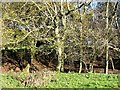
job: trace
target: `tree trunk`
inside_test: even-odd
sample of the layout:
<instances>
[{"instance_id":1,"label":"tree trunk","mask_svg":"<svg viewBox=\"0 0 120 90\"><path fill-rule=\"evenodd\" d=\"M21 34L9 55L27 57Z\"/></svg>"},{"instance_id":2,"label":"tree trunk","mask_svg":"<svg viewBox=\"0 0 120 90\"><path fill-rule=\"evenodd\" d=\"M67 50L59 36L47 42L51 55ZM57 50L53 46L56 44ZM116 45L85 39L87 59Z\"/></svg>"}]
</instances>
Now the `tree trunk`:
<instances>
[{"instance_id":1,"label":"tree trunk","mask_svg":"<svg viewBox=\"0 0 120 90\"><path fill-rule=\"evenodd\" d=\"M62 62L61 49L61 47L58 47L58 63L57 70L60 71L61 70Z\"/></svg>"},{"instance_id":2,"label":"tree trunk","mask_svg":"<svg viewBox=\"0 0 120 90\"><path fill-rule=\"evenodd\" d=\"M108 42L109 38L109 22L108 17L109 5L109 0L108 0L106 10L106 18L107 16L106 21L106 29L107 33L106 40L106 62L105 66L106 64L105 73L108 74L108 67L109 59L108 61L109 57L109 40Z\"/></svg>"},{"instance_id":3,"label":"tree trunk","mask_svg":"<svg viewBox=\"0 0 120 90\"><path fill-rule=\"evenodd\" d=\"M57 25L57 26L55 30L57 41L57 49L58 59L58 63L57 70L60 71L62 63L62 48L59 36L61 36L59 34L58 23L56 21Z\"/></svg>"},{"instance_id":4,"label":"tree trunk","mask_svg":"<svg viewBox=\"0 0 120 90\"><path fill-rule=\"evenodd\" d=\"M83 56L83 23L82 23L84 19L83 18L85 11L85 5L82 12L80 12L81 19L80 26L80 64L79 73L81 73L82 69Z\"/></svg>"},{"instance_id":5,"label":"tree trunk","mask_svg":"<svg viewBox=\"0 0 120 90\"><path fill-rule=\"evenodd\" d=\"M81 28L80 41L80 63L79 72L80 74L82 70L82 66L83 56L83 47L82 44L83 46L82 40L83 42L83 37L82 30L83 32L82 27L82 22L81 24Z\"/></svg>"},{"instance_id":6,"label":"tree trunk","mask_svg":"<svg viewBox=\"0 0 120 90\"><path fill-rule=\"evenodd\" d=\"M96 46L95 44L93 50L94 48L93 53L94 57L93 55L92 65L91 68L92 66L91 71L92 73L94 70L93 66L94 62L95 60L96 62Z\"/></svg>"},{"instance_id":7,"label":"tree trunk","mask_svg":"<svg viewBox=\"0 0 120 90\"><path fill-rule=\"evenodd\" d=\"M109 55L108 57L109 53L108 50L109 52L108 42L107 40L106 49L106 65L105 63L106 66L105 73L108 74L108 67L109 59L108 61L109 57Z\"/></svg>"},{"instance_id":8,"label":"tree trunk","mask_svg":"<svg viewBox=\"0 0 120 90\"><path fill-rule=\"evenodd\" d=\"M66 25L66 17L65 13L63 9L63 0L61 0L61 8L62 20L63 28L62 28L64 32L63 31L63 35L64 35L65 35ZM61 56L62 54L61 59L61 71L64 71L64 43L65 37L63 36L61 41L61 47L62 51L61 49Z\"/></svg>"},{"instance_id":9,"label":"tree trunk","mask_svg":"<svg viewBox=\"0 0 120 90\"><path fill-rule=\"evenodd\" d=\"M63 59L64 51L64 38L63 36L61 40L60 36L61 38L59 31L59 22L60 20L58 16L57 7L55 6L56 20L55 21L56 25L55 32L57 40L57 45L58 59L58 63L57 70L60 71L64 71L64 57ZM63 15L62 18L63 28L61 28L65 30L66 28L66 18L63 11L63 7L62 3L63 5L63 0L61 0L61 14ZM64 33L65 32L61 33L64 34Z\"/></svg>"},{"instance_id":10,"label":"tree trunk","mask_svg":"<svg viewBox=\"0 0 120 90\"><path fill-rule=\"evenodd\" d=\"M112 66L113 71L115 69L114 64L111 56L110 59Z\"/></svg>"},{"instance_id":11,"label":"tree trunk","mask_svg":"<svg viewBox=\"0 0 120 90\"><path fill-rule=\"evenodd\" d=\"M57 47L57 49L56 49L58 56L58 60L57 71L60 71L61 67L61 55L62 51L60 43L60 39L59 30L58 26L59 27L58 25L59 21L59 17L57 15L57 9L55 9L56 13L56 17L55 22L56 26L55 31L57 41L56 39Z\"/></svg>"},{"instance_id":12,"label":"tree trunk","mask_svg":"<svg viewBox=\"0 0 120 90\"><path fill-rule=\"evenodd\" d=\"M83 33L82 26L82 22L81 25L80 31L81 30L80 34L81 32L80 37L80 63L79 72L80 74L82 70L82 66L83 56L83 42L82 44L83 40ZM81 18L82 20L82 16L81 14Z\"/></svg>"},{"instance_id":13,"label":"tree trunk","mask_svg":"<svg viewBox=\"0 0 120 90\"><path fill-rule=\"evenodd\" d=\"M82 61L80 59L80 64L79 73L81 73L82 69Z\"/></svg>"}]
</instances>

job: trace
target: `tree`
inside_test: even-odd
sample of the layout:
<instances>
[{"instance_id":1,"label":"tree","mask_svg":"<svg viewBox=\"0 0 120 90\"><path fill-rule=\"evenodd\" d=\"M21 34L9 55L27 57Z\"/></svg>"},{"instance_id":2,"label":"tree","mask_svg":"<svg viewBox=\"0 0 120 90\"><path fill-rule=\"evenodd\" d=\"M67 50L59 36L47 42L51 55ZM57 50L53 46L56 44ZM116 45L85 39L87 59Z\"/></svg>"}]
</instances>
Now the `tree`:
<instances>
[{"instance_id":1,"label":"tree","mask_svg":"<svg viewBox=\"0 0 120 90\"><path fill-rule=\"evenodd\" d=\"M109 37L108 34L109 36L108 31L109 33L108 27L109 29L109 21L108 17L109 5L109 0L108 0L106 10L106 18L107 16L106 21L106 28L105 28L107 32L106 39L106 67L105 71L107 75L108 73L108 67L109 55L109 45L108 47L109 40L108 42Z\"/></svg>"},{"instance_id":2,"label":"tree","mask_svg":"<svg viewBox=\"0 0 120 90\"><path fill-rule=\"evenodd\" d=\"M66 60L72 62L74 67L74 61L76 61L80 64L76 67L78 68L79 65L79 73L83 72L81 71L84 65L87 71L87 64L91 67L91 71L93 71L93 64L95 60L99 57L103 58L102 63L105 59L106 61L106 66L105 64L106 72L107 74L108 72L108 67L109 63L108 60L111 61L113 69L114 69L113 57L117 57L119 56L118 52L120 51L119 48L119 35L119 23L117 10L118 4L118 2L114 3L97 3L93 11L93 7L89 4L91 3L86 4L84 1L84 3L68 2L64 2L64 0L59 1L61 2L42 2L44 3L37 2L31 1L33 2L17 3L3 3L2 7L3 11L3 15L2 19L4 24L4 26L2 30L2 37L3 41L2 43L2 47L8 47L19 48L24 47L31 48L32 54L32 59L36 51L40 51L43 53L41 54L49 55L54 50L56 51L57 59L58 63L57 68L58 71L64 71L64 67L65 63ZM116 54L117 55L112 55L114 50ZM42 44L38 43L42 41Z\"/></svg>"}]
</instances>

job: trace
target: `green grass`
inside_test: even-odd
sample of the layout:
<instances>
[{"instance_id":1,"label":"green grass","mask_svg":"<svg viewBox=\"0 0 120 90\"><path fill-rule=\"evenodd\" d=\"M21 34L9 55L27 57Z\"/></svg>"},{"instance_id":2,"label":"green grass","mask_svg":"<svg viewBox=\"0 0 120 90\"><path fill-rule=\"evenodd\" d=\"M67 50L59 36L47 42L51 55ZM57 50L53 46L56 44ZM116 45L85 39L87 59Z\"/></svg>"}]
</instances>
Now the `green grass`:
<instances>
[{"instance_id":1,"label":"green grass","mask_svg":"<svg viewBox=\"0 0 120 90\"><path fill-rule=\"evenodd\" d=\"M1 84L0 82L1 85L0 86L3 88L11 88L24 87L21 83L21 82L17 80L14 78L12 78L14 77L8 74L0 74L0 80Z\"/></svg>"},{"instance_id":2,"label":"green grass","mask_svg":"<svg viewBox=\"0 0 120 90\"><path fill-rule=\"evenodd\" d=\"M39 86L39 87L44 88L120 88L120 82L119 84L120 77L118 80L118 76L119 78L120 76L119 74L111 74L105 75L107 74L93 73L81 73L83 74L75 73L61 73L57 72L55 76L52 77L49 83L43 86ZM1 86L5 88L10 88L27 87L25 86L22 84L21 83L21 82L15 79L12 75L8 74L0 74L0 82L2 82L2 85Z\"/></svg>"},{"instance_id":3,"label":"green grass","mask_svg":"<svg viewBox=\"0 0 120 90\"><path fill-rule=\"evenodd\" d=\"M53 78L52 78L51 82L47 85L45 86L48 88L119 88L118 84L119 82L118 76L120 75L116 74L109 74L109 75L97 73L86 73L82 74L74 73L57 73L55 77Z\"/></svg>"}]
</instances>

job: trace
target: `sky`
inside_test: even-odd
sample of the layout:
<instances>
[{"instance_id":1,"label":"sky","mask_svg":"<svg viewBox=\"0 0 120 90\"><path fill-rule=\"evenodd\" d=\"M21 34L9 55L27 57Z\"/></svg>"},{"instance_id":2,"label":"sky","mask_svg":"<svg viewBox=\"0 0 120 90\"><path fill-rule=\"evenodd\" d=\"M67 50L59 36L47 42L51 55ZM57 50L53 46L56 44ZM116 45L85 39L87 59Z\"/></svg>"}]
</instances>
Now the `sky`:
<instances>
[{"instance_id":1,"label":"sky","mask_svg":"<svg viewBox=\"0 0 120 90\"><path fill-rule=\"evenodd\" d=\"M90 5L91 5L92 8L95 8L97 5L97 1L95 0L93 0Z\"/></svg>"}]
</instances>

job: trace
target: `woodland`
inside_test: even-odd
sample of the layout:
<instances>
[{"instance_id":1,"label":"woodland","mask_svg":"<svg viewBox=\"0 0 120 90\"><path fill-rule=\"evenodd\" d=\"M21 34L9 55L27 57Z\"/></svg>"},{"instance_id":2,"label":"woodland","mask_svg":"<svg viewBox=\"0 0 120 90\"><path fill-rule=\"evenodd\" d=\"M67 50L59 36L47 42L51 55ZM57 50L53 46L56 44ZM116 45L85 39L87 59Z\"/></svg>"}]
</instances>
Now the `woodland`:
<instances>
[{"instance_id":1,"label":"woodland","mask_svg":"<svg viewBox=\"0 0 120 90\"><path fill-rule=\"evenodd\" d=\"M2 86L3 88L10 87L12 88L17 87L25 87L60 88L106 88L120 88L120 79L119 75L120 71L120 2L119 0L112 2L108 0L105 2L98 2L94 0L81 2L77 0L73 2L68 0L51 1L36 2L32 0L29 2L1 2L0 4L2 15L0 19L1 29L0 27L1 37L1 41L2 41L0 45L1 49L1 64L0 69L2 73L0 75L1 78L0 81L4 83Z\"/></svg>"}]
</instances>

